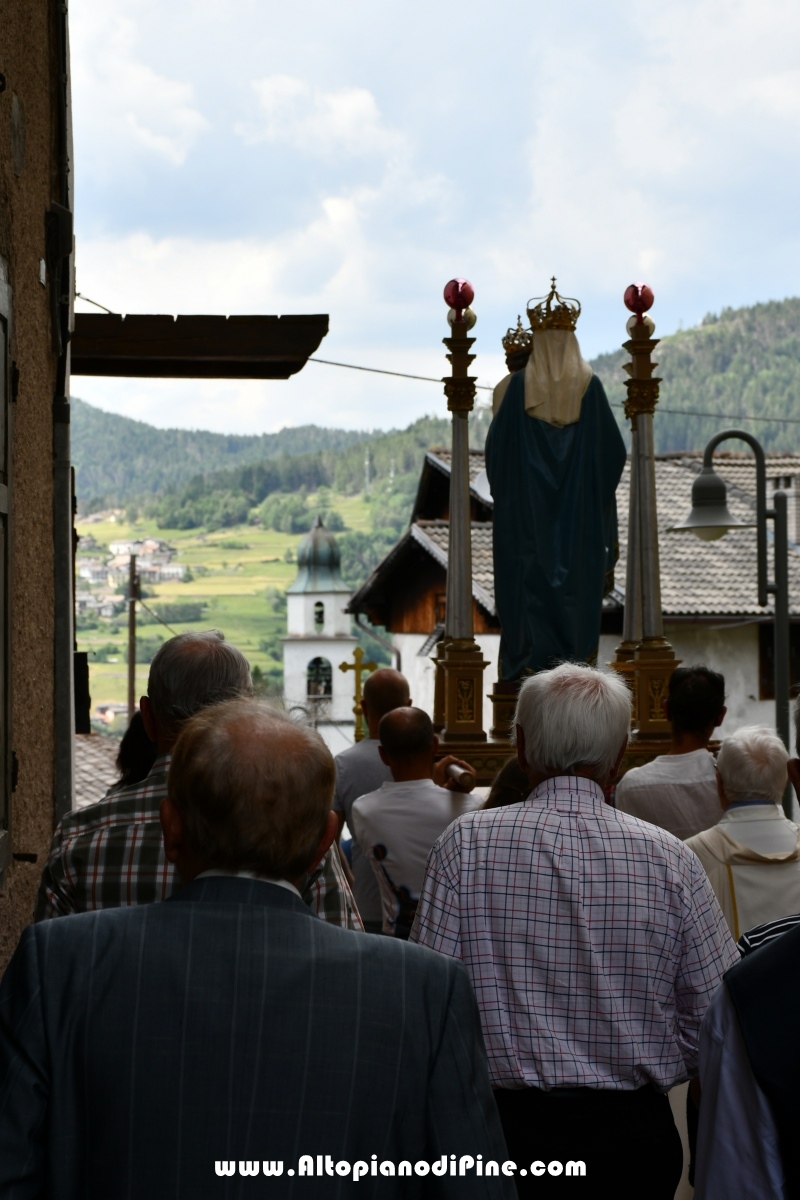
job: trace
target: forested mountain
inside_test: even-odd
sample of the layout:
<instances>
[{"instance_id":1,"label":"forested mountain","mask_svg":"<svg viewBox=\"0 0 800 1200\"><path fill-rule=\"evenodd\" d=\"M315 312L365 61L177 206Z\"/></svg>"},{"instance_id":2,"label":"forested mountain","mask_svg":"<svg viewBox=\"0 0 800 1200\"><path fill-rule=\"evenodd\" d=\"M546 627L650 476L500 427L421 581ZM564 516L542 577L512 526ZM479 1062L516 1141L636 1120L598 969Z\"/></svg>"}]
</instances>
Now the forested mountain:
<instances>
[{"instance_id":1,"label":"forested mountain","mask_svg":"<svg viewBox=\"0 0 800 1200\"><path fill-rule=\"evenodd\" d=\"M322 428L314 425L286 428L274 434L246 436L177 429L159 429L142 422L103 411L72 397L72 460L76 470L77 494L82 507L90 511L98 508L123 506L133 499L149 498L170 488L177 488L198 474L265 461L283 455L298 455L319 449L336 450L351 446L370 435L363 432Z\"/></svg>"},{"instance_id":2,"label":"forested mountain","mask_svg":"<svg viewBox=\"0 0 800 1200\"><path fill-rule=\"evenodd\" d=\"M656 350L657 374L662 380L660 398L654 425L656 451L662 453L677 450L702 449L712 435L726 427L740 426L757 436L767 450L797 452L800 442L800 297L707 315L699 326L663 338ZM622 349L595 359L592 365L603 381L611 402L621 405L625 394L622 364L628 356ZM690 417L687 412L705 414ZM619 408L616 413L625 424Z\"/></svg>"},{"instance_id":3,"label":"forested mountain","mask_svg":"<svg viewBox=\"0 0 800 1200\"><path fill-rule=\"evenodd\" d=\"M405 430L365 435L361 442L341 449L327 448L302 455L284 455L256 464L195 476L186 484L154 498L143 510L163 528L217 528L239 524L254 517L253 508L267 504L258 517L271 527L293 533L309 527L311 516L306 512L302 493L326 488L347 495L369 492L374 500L380 495L381 526L402 528L416 488L425 451L435 445L449 445L450 421L446 418L425 417L415 422ZM470 419L470 444L482 447L489 424L489 410L479 408ZM402 510L402 518L393 519L395 509Z\"/></svg>"},{"instance_id":4,"label":"forested mountain","mask_svg":"<svg viewBox=\"0 0 800 1200\"><path fill-rule=\"evenodd\" d=\"M162 430L73 401L72 443L79 499L84 510L121 505L148 506L163 525L233 524L275 492L284 495L325 486L348 494L363 490L367 470L380 488L392 479L391 495L407 493L419 471L423 451L431 445L449 443L449 420L445 417L422 418L404 431L370 433L327 429L311 426L285 429L276 434L249 437L180 430ZM710 436L726 426L740 425L757 435L767 449L797 451L800 446L800 299L796 298L708 315L699 326L663 338L655 351L662 391L654 427L657 452L702 448ZM623 430L627 425L622 412L625 351L621 349L594 359L593 366L602 379ZM472 420L472 445L482 445L489 420L484 409Z\"/></svg>"}]
</instances>

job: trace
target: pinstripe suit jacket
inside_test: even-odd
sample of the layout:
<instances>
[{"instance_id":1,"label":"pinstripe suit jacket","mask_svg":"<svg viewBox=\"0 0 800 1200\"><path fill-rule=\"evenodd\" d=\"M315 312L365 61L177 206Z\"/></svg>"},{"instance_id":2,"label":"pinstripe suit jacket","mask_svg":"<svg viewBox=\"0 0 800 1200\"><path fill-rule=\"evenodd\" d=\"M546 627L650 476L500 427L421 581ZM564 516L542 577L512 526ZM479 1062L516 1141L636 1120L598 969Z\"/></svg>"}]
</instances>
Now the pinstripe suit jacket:
<instances>
[{"instance_id":1,"label":"pinstripe suit jacket","mask_svg":"<svg viewBox=\"0 0 800 1200\"><path fill-rule=\"evenodd\" d=\"M193 882L162 903L76 915L27 928L0 986L0 1196L5 1200L164 1200L173 1198L350 1196L353 1179L329 1174L299 1177L300 1156L330 1155L333 1162L433 1161L445 1153L504 1160L505 1147L490 1089L474 996L461 964L413 945L342 930L319 921L288 890L254 880L213 877ZM479 1178L472 1172L461 1178L367 1176L358 1183L358 1197L441 1196L514 1198L511 1178ZM266 1161L283 1164L281 1176L242 1179L239 1163L261 1166ZM216 1163L235 1164L235 1178L217 1176Z\"/></svg>"}]
</instances>

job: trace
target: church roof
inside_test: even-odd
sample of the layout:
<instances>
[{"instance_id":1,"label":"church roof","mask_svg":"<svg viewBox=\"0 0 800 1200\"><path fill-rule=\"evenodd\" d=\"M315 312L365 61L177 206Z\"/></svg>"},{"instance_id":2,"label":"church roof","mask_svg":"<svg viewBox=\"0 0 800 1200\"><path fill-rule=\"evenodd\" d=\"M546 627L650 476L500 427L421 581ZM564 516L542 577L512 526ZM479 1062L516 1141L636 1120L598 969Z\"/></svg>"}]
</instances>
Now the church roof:
<instances>
[{"instance_id":1,"label":"church roof","mask_svg":"<svg viewBox=\"0 0 800 1200\"><path fill-rule=\"evenodd\" d=\"M341 576L340 551L333 533L325 529L321 516L317 513L310 531L300 542L297 553L298 572L295 579L286 590L288 594L311 593L350 593L350 589Z\"/></svg>"},{"instance_id":2,"label":"church roof","mask_svg":"<svg viewBox=\"0 0 800 1200\"><path fill-rule=\"evenodd\" d=\"M691 508L691 484L703 465L701 452L657 456L655 465L663 614L669 620L771 620L772 609L757 605L756 558L756 529L732 530L718 541L701 542L692 534L671 534L668 529L682 521ZM380 596L404 589L405 547L411 542L425 550L444 569L447 565L449 526L445 505L435 517L431 502L441 499L441 490L422 483L433 475L449 477L450 453L436 449L426 455L415 513L408 531L351 599L350 611L363 611ZM728 504L733 515L741 520L755 520L755 470L753 458L747 454L720 452L714 455L714 467L728 484ZM472 520L473 598L491 615L495 615L491 528L491 520ZM617 491L620 555L615 574L615 587L604 602L604 611L611 612L624 606L630 467L626 466ZM768 499L776 484L794 480L796 518L790 517L790 538L800 542L800 455L767 454ZM800 545L789 547L790 613L800 618ZM470 451L471 494L475 497L483 464L482 451ZM479 500L486 517L491 517L492 498L484 493ZM768 554L772 575L771 539Z\"/></svg>"}]
</instances>

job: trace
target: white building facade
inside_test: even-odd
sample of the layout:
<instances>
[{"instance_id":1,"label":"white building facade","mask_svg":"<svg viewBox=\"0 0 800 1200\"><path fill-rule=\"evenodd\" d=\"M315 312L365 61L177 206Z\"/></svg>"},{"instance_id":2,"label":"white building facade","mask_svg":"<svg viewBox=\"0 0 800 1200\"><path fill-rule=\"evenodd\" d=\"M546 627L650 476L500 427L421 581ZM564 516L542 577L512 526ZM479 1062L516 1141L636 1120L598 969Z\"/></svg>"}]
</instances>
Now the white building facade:
<instances>
[{"instance_id":1,"label":"white building facade","mask_svg":"<svg viewBox=\"0 0 800 1200\"><path fill-rule=\"evenodd\" d=\"M351 633L351 616L344 611L350 598L350 589L341 577L339 549L334 535L325 529L318 515L310 532L300 543L297 556L298 570L296 578L287 589L287 635L283 640L284 698L287 711L303 714L316 728L334 755L354 743L354 674L340 669L342 663L352 664L357 640Z\"/></svg>"}]
</instances>

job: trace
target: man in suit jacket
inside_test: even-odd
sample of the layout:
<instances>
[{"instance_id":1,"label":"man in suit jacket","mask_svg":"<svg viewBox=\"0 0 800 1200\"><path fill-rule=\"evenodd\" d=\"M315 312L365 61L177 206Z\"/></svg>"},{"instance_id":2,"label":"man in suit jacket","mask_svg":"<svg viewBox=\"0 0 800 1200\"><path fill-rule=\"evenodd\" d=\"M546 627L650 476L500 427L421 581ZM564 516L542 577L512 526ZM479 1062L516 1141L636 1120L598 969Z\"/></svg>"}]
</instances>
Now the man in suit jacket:
<instances>
[{"instance_id":1,"label":"man in suit jacket","mask_svg":"<svg viewBox=\"0 0 800 1200\"><path fill-rule=\"evenodd\" d=\"M357 1178L360 1196L414 1197L433 1184L438 1196L512 1198L514 1181L501 1170L506 1151L489 1083L476 1005L464 968L444 956L388 939L367 938L316 919L299 897L296 884L330 846L338 824L330 809L334 783L334 762L318 735L254 700L234 700L198 713L187 721L177 741L161 813L166 851L185 885L162 903L90 912L31 926L25 932L0 987L0 1195L6 1200L151 1200L232 1196L230 1174L256 1176L246 1186L248 1196L344 1196Z\"/></svg>"}]
</instances>

